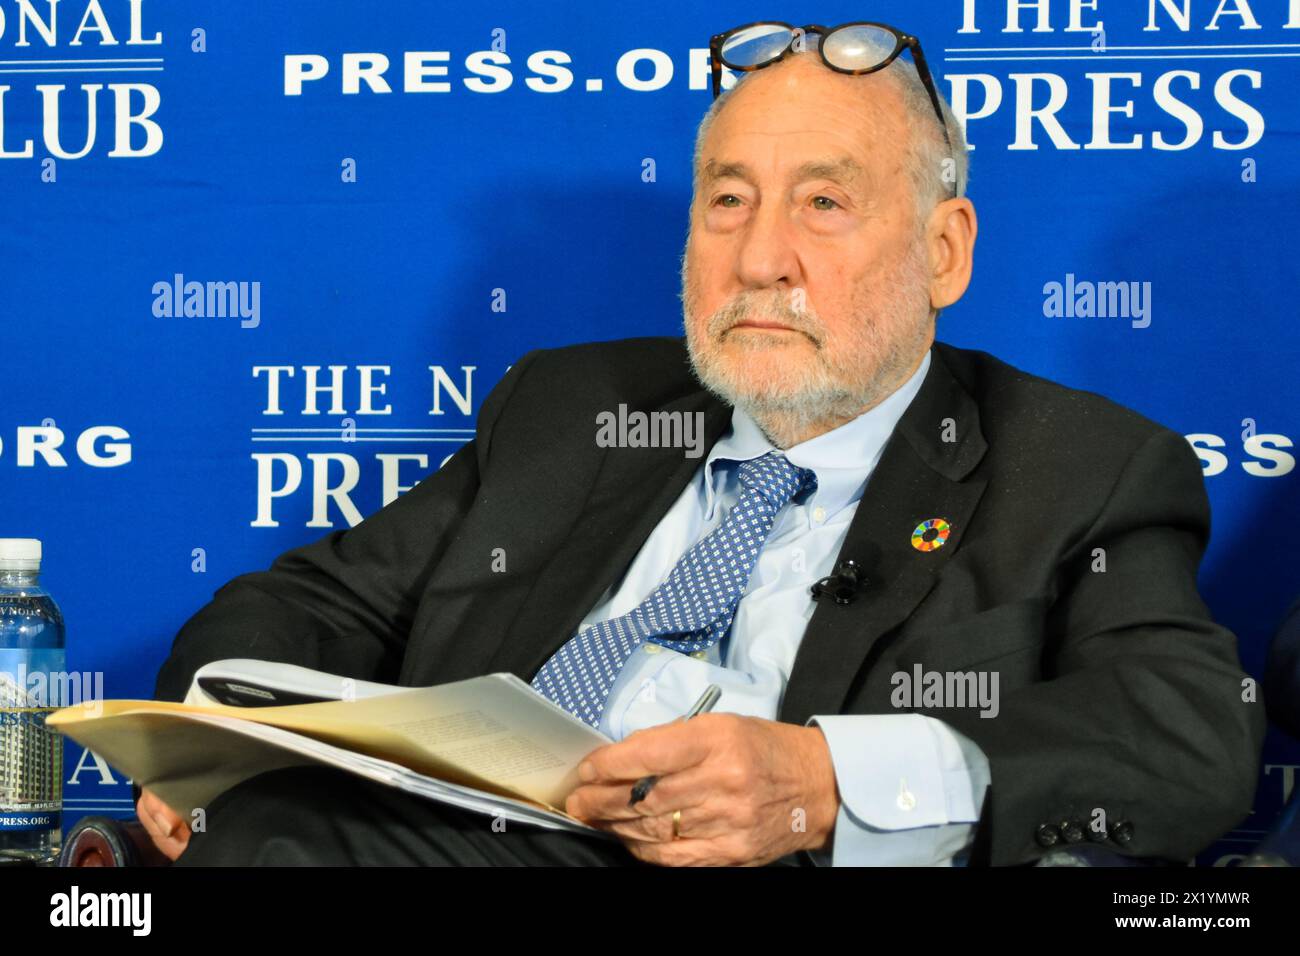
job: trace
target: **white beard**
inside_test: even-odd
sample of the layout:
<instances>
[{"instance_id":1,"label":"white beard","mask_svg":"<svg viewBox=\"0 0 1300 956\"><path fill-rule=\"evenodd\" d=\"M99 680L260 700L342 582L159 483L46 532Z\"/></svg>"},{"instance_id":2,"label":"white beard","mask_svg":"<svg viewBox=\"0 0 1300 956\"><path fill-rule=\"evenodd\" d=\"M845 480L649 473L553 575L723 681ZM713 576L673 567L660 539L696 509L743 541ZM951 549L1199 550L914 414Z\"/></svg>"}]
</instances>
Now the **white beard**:
<instances>
[{"instance_id":1,"label":"white beard","mask_svg":"<svg viewBox=\"0 0 1300 956\"><path fill-rule=\"evenodd\" d=\"M895 391L919 363L933 331L926 264L919 241L895 271L869 290L857 289L853 304L861 320L850 325L843 341L828 341L824 325L810 304L802 311L795 309L786 295L750 290L742 292L709 317L702 337L694 331L695 301L683 255L684 324L692 370L710 392L750 414L776 448L785 448L858 417ZM807 347L788 343L789 334L730 328L743 319L771 319L806 334L815 348L813 356L786 365L779 375L757 380L743 357L736 359L735 352L760 354L775 350ZM732 354L724 355L723 335Z\"/></svg>"}]
</instances>

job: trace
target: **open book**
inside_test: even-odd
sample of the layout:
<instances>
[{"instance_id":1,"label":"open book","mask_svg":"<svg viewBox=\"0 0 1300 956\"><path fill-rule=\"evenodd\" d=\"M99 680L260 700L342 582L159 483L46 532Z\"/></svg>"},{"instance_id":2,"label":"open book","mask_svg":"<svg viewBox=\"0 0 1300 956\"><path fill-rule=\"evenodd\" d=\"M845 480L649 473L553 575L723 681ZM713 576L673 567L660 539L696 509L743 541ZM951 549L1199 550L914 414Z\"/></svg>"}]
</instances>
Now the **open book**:
<instances>
[{"instance_id":1,"label":"open book","mask_svg":"<svg viewBox=\"0 0 1300 956\"><path fill-rule=\"evenodd\" d=\"M615 838L564 813L565 797L580 784L576 767L589 752L612 741L507 672L432 687L411 688L362 682L291 665L249 660L224 660L205 665L196 674L185 702L122 700L88 702L53 712L45 722L91 749L189 820L193 809L208 806L219 793L258 773L296 765L327 764L432 800L526 824ZM287 699L319 701L265 706L230 706L222 698L271 702Z\"/></svg>"}]
</instances>

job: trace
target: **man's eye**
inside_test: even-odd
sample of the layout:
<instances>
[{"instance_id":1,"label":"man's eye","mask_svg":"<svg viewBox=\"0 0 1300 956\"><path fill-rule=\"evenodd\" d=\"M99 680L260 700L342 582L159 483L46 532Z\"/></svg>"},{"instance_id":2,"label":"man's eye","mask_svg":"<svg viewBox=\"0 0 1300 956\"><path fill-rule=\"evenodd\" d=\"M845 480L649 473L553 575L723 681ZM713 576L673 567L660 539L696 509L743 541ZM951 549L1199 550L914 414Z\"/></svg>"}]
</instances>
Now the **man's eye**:
<instances>
[{"instance_id":1,"label":"man's eye","mask_svg":"<svg viewBox=\"0 0 1300 956\"><path fill-rule=\"evenodd\" d=\"M735 200L738 204L740 201L739 197L732 194L726 194L715 199L715 205L725 202L727 200ZM729 206L725 208L736 208L733 206Z\"/></svg>"},{"instance_id":2,"label":"man's eye","mask_svg":"<svg viewBox=\"0 0 1300 956\"><path fill-rule=\"evenodd\" d=\"M825 196L814 196L811 202L816 203L820 200L832 205L826 206L817 207L821 211L832 211L832 208L841 208L837 202L829 197Z\"/></svg>"}]
</instances>

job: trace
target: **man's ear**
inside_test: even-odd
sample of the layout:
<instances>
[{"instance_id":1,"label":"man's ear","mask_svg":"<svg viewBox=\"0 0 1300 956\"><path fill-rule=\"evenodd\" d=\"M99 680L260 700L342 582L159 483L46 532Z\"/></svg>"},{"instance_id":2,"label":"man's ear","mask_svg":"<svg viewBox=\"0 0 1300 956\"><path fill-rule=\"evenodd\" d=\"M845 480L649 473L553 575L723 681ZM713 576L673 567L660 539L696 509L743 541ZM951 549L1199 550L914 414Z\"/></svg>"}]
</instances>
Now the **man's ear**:
<instances>
[{"instance_id":1,"label":"man's ear","mask_svg":"<svg viewBox=\"0 0 1300 956\"><path fill-rule=\"evenodd\" d=\"M942 309L960 299L968 287L973 267L973 251L977 233L977 220L973 204L965 197L946 200L939 204L932 213L927 228L927 247L931 272L930 299L932 308Z\"/></svg>"}]
</instances>

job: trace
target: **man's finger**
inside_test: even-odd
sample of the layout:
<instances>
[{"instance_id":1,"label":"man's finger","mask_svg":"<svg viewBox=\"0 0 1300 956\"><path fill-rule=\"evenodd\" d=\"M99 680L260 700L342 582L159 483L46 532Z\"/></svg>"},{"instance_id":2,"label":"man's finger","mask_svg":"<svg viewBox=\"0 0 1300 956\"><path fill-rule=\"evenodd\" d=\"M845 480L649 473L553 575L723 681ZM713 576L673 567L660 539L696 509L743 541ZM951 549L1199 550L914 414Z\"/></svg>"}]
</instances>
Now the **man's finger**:
<instances>
[{"instance_id":1,"label":"man's finger","mask_svg":"<svg viewBox=\"0 0 1300 956\"><path fill-rule=\"evenodd\" d=\"M736 836L735 828L725 813L719 811L716 804L706 803L698 807L681 810L678 831L680 840L674 841L672 812L645 817L638 820L603 821L600 827L623 837L664 844L687 839L698 842Z\"/></svg>"},{"instance_id":2,"label":"man's finger","mask_svg":"<svg viewBox=\"0 0 1300 956\"><path fill-rule=\"evenodd\" d=\"M715 731L719 720L736 719L734 715L720 714L703 714L690 721L676 721L640 730L621 741L598 748L590 753L579 766L579 776L584 782L626 780L635 780L647 775L672 773L696 765L706 758L712 747L711 731Z\"/></svg>"},{"instance_id":3,"label":"man's finger","mask_svg":"<svg viewBox=\"0 0 1300 956\"><path fill-rule=\"evenodd\" d=\"M156 843L163 838L163 834L159 830L158 824L148 809L142 798L137 804L137 818L151 838Z\"/></svg>"},{"instance_id":4,"label":"man's finger","mask_svg":"<svg viewBox=\"0 0 1300 956\"><path fill-rule=\"evenodd\" d=\"M137 818L146 831L154 845L169 859L174 861L184 850L188 844L189 830L180 828L180 838L169 835L167 826L159 822L142 802L137 805Z\"/></svg>"},{"instance_id":5,"label":"man's finger","mask_svg":"<svg viewBox=\"0 0 1300 956\"><path fill-rule=\"evenodd\" d=\"M141 797L137 802L137 818L154 844L164 856L173 861L179 857L187 847L191 833L183 818L154 795L143 790Z\"/></svg>"},{"instance_id":6,"label":"man's finger","mask_svg":"<svg viewBox=\"0 0 1300 956\"><path fill-rule=\"evenodd\" d=\"M156 845L162 854L171 861L175 861L184 851L187 847L188 843L188 831L182 831L185 835L185 839L169 838Z\"/></svg>"},{"instance_id":7,"label":"man's finger","mask_svg":"<svg viewBox=\"0 0 1300 956\"><path fill-rule=\"evenodd\" d=\"M181 828L175 837L170 838L168 842L173 849L173 852L167 854L171 860L175 860L187 847L191 837L191 831L187 828Z\"/></svg>"},{"instance_id":8,"label":"man's finger","mask_svg":"<svg viewBox=\"0 0 1300 956\"><path fill-rule=\"evenodd\" d=\"M646 798L634 804L629 803L633 785L626 781L613 784L586 784L574 790L566 803L566 810L574 815L587 819L614 820L631 820L697 806L708 798L708 791L698 787L685 789L669 786L668 782L676 778L675 774L660 779Z\"/></svg>"},{"instance_id":9,"label":"man's finger","mask_svg":"<svg viewBox=\"0 0 1300 956\"><path fill-rule=\"evenodd\" d=\"M660 821L655 818L642 818L637 820L623 821L602 821L598 828L617 835L626 845L632 843L659 843L670 839L670 830L665 832Z\"/></svg>"},{"instance_id":10,"label":"man's finger","mask_svg":"<svg viewBox=\"0 0 1300 956\"><path fill-rule=\"evenodd\" d=\"M703 766L660 777L645 799L629 805L633 785L627 781L609 784L587 784L574 789L566 803L566 811L585 820L626 821L669 814L676 810L697 811L718 794L718 787L711 785L712 777Z\"/></svg>"},{"instance_id":11,"label":"man's finger","mask_svg":"<svg viewBox=\"0 0 1300 956\"><path fill-rule=\"evenodd\" d=\"M140 801L136 808L139 814L141 809L159 823L160 827L165 833L175 829L176 825L185 825L184 818L164 802L156 795L147 790L143 790Z\"/></svg>"}]
</instances>

